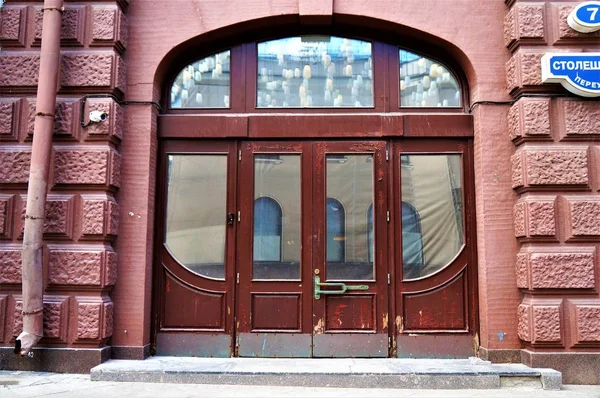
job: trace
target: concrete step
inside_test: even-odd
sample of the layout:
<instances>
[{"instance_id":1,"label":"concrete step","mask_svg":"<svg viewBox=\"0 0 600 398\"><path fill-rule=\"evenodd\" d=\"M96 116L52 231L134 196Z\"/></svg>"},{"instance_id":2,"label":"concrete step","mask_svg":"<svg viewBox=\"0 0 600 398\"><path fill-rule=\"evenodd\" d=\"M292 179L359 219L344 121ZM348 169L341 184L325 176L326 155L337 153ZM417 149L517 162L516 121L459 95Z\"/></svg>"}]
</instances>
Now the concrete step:
<instances>
[{"instance_id":1,"label":"concrete step","mask_svg":"<svg viewBox=\"0 0 600 398\"><path fill-rule=\"evenodd\" d=\"M561 389L562 377L560 372L550 369L538 369L519 364L494 364L477 358L461 359L301 359L279 358L212 358L160 357L156 356L142 361L132 360L110 360L91 369L91 381L178 383L244 385L257 385L323 387L423 389L480 389L521 387L525 386L553 390Z\"/></svg>"}]
</instances>

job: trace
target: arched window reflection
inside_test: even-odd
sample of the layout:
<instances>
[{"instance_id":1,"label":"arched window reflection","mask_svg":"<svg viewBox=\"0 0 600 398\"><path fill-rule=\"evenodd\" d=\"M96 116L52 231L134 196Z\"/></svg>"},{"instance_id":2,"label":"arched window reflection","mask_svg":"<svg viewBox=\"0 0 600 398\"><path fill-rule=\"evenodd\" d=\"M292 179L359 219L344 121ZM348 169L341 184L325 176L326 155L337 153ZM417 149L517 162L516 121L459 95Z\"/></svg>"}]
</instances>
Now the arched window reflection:
<instances>
[{"instance_id":1,"label":"arched window reflection","mask_svg":"<svg viewBox=\"0 0 600 398\"><path fill-rule=\"evenodd\" d=\"M342 205L338 200L331 198L327 198L326 205L327 210L326 214L327 232L327 262L343 262L345 259L345 243L346 239L345 234L345 211Z\"/></svg>"},{"instance_id":2,"label":"arched window reflection","mask_svg":"<svg viewBox=\"0 0 600 398\"><path fill-rule=\"evenodd\" d=\"M253 255L254 261L281 261L282 225L282 210L280 206L274 199L267 197L261 197L255 200L254 207L254 232Z\"/></svg>"},{"instance_id":3,"label":"arched window reflection","mask_svg":"<svg viewBox=\"0 0 600 398\"><path fill-rule=\"evenodd\" d=\"M420 276L420 271L423 266L423 247L420 216L415 208L407 202L402 202L402 235L403 269L404 279L408 279Z\"/></svg>"},{"instance_id":4,"label":"arched window reflection","mask_svg":"<svg viewBox=\"0 0 600 398\"><path fill-rule=\"evenodd\" d=\"M229 50L203 58L190 64L183 69L176 77L171 87L170 104L171 108L229 108L230 84L230 51Z\"/></svg>"},{"instance_id":5,"label":"arched window reflection","mask_svg":"<svg viewBox=\"0 0 600 398\"><path fill-rule=\"evenodd\" d=\"M447 67L437 61L412 52L401 49L399 50L400 72L400 95L401 107L459 107L461 104L461 94L460 85L457 79Z\"/></svg>"}]
</instances>

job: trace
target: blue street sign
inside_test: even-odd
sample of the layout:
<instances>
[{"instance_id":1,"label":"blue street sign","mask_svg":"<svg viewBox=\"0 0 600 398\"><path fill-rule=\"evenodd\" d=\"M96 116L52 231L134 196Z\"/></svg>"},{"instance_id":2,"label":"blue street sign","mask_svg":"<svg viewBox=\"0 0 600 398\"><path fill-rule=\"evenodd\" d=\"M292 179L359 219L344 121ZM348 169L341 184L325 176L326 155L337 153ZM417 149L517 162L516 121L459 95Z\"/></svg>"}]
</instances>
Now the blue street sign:
<instances>
[{"instance_id":1,"label":"blue street sign","mask_svg":"<svg viewBox=\"0 0 600 398\"><path fill-rule=\"evenodd\" d=\"M568 90L573 93L581 96L590 97L596 97L600 96L600 53L579 53L575 54L567 53L546 53L542 58L542 81L545 83L559 83Z\"/></svg>"},{"instance_id":2,"label":"blue street sign","mask_svg":"<svg viewBox=\"0 0 600 398\"><path fill-rule=\"evenodd\" d=\"M600 1L589 1L580 4L572 10L567 19L569 26L576 31L584 33L588 33L600 30Z\"/></svg>"}]
</instances>

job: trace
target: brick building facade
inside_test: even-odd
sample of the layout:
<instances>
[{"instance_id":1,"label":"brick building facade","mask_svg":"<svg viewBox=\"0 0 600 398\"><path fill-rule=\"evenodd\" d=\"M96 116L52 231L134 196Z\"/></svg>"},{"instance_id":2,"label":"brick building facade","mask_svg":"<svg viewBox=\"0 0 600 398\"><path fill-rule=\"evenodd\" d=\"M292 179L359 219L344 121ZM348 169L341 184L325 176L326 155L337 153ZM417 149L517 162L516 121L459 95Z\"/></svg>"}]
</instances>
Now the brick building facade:
<instances>
[{"instance_id":1,"label":"brick building facade","mask_svg":"<svg viewBox=\"0 0 600 398\"><path fill-rule=\"evenodd\" d=\"M228 46L297 34L301 31L342 35L350 30L359 37L398 46L409 43L412 51L441 52L440 58L464 78L465 103L459 113L469 119L470 132L453 135L472 139L473 160L465 167L473 174L474 202L469 202L476 242L475 278L470 286L476 311L471 329L473 353L495 362L517 362L562 370L565 383L600 383L600 258L600 101L571 95L559 85L541 83L541 58L546 52L600 52L600 32L579 34L567 26L567 16L578 1L421 1L283 0L274 2L212 1L67 1L63 15L60 76L54 130L53 156L44 230L44 336L33 359L16 359L11 348L21 329L21 250L39 63L42 12L40 1L6 1L0 10L0 340L0 368L35 368L56 371L84 371L109 358L143 359L156 350L156 271L162 238L156 234L163 194L158 188L161 172L159 149L167 137L168 95L173 77L187 64ZM241 113L234 122L209 129L182 125L180 139L251 139L253 112ZM388 136L409 137L411 117L445 114L416 109L391 111L404 128L394 130ZM82 127L81 123L91 109L107 112L107 121ZM368 139L384 137L383 128L360 135ZM401 336L402 324L390 337ZM444 138L434 131L429 139Z\"/></svg>"}]
</instances>

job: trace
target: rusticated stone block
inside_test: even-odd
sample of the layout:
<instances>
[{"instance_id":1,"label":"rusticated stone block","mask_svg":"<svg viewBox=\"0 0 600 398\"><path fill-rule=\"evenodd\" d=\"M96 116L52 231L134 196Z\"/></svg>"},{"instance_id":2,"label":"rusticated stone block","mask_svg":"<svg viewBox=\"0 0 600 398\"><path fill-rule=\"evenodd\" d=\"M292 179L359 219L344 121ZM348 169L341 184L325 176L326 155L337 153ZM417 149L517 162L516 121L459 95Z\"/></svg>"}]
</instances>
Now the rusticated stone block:
<instances>
[{"instance_id":1,"label":"rusticated stone block","mask_svg":"<svg viewBox=\"0 0 600 398\"><path fill-rule=\"evenodd\" d=\"M105 279L104 284L107 286L112 286L116 283L117 277L117 253L111 251L106 252L106 266Z\"/></svg>"},{"instance_id":2,"label":"rusticated stone block","mask_svg":"<svg viewBox=\"0 0 600 398\"><path fill-rule=\"evenodd\" d=\"M113 335L113 319L114 307L112 302L105 302L103 306L104 306L104 321L102 331L102 338L107 338Z\"/></svg>"},{"instance_id":3,"label":"rusticated stone block","mask_svg":"<svg viewBox=\"0 0 600 398\"><path fill-rule=\"evenodd\" d=\"M0 141L17 141L18 139L20 101L16 99L0 99Z\"/></svg>"},{"instance_id":4,"label":"rusticated stone block","mask_svg":"<svg viewBox=\"0 0 600 398\"><path fill-rule=\"evenodd\" d=\"M31 147L12 147L6 146L0 149L0 183L24 184L28 182L30 161L31 161Z\"/></svg>"},{"instance_id":5,"label":"rusticated stone block","mask_svg":"<svg viewBox=\"0 0 600 398\"><path fill-rule=\"evenodd\" d=\"M121 57L117 57L116 62L116 76L115 87L125 94L126 88L126 80L127 72L126 65L124 61Z\"/></svg>"},{"instance_id":6,"label":"rusticated stone block","mask_svg":"<svg viewBox=\"0 0 600 398\"><path fill-rule=\"evenodd\" d=\"M596 299L570 299L566 301L571 317L572 321L570 325L573 346L577 347L592 346L600 346L600 300Z\"/></svg>"},{"instance_id":7,"label":"rusticated stone block","mask_svg":"<svg viewBox=\"0 0 600 398\"><path fill-rule=\"evenodd\" d=\"M55 163L54 184L94 184L120 186L120 156L112 149L105 147L80 147L76 149L73 147L55 147Z\"/></svg>"},{"instance_id":8,"label":"rusticated stone block","mask_svg":"<svg viewBox=\"0 0 600 398\"><path fill-rule=\"evenodd\" d=\"M113 327L113 305L108 297L77 297L77 340L100 340L111 336Z\"/></svg>"},{"instance_id":9,"label":"rusticated stone block","mask_svg":"<svg viewBox=\"0 0 600 398\"><path fill-rule=\"evenodd\" d=\"M7 308L8 296L6 295L0 294L0 342L5 341L4 337L5 335L5 325L8 324L8 317Z\"/></svg>"},{"instance_id":10,"label":"rusticated stone block","mask_svg":"<svg viewBox=\"0 0 600 398\"><path fill-rule=\"evenodd\" d=\"M120 59L113 51L109 52L65 52L62 58L61 81L60 83L63 88L76 87L92 87L117 88L124 92L124 87L120 86L117 77L117 64Z\"/></svg>"},{"instance_id":11,"label":"rusticated stone block","mask_svg":"<svg viewBox=\"0 0 600 398\"><path fill-rule=\"evenodd\" d=\"M78 132L77 123L79 116L78 112L79 108L78 102L74 100L62 100L58 99L56 103L55 111L54 130L54 137L58 138L77 139ZM36 106L35 98L27 101L28 105L28 120L26 133L28 138L32 138L34 129Z\"/></svg>"},{"instance_id":12,"label":"rusticated stone block","mask_svg":"<svg viewBox=\"0 0 600 398\"><path fill-rule=\"evenodd\" d=\"M555 204L556 198L553 196L538 196L523 198L514 207L515 221L515 236L523 238L554 237L556 233L556 208Z\"/></svg>"},{"instance_id":13,"label":"rusticated stone block","mask_svg":"<svg viewBox=\"0 0 600 398\"><path fill-rule=\"evenodd\" d=\"M597 195L588 197L580 196L565 196L563 200L566 200L568 211L570 217L566 227L566 236L568 240L579 239L592 239L596 241L600 241L600 199Z\"/></svg>"},{"instance_id":14,"label":"rusticated stone block","mask_svg":"<svg viewBox=\"0 0 600 398\"><path fill-rule=\"evenodd\" d=\"M535 43L539 43L543 44L545 42L544 37L545 15L543 5L537 4L518 4L511 8L504 21L504 33L505 45L511 49L519 45L519 42Z\"/></svg>"},{"instance_id":15,"label":"rusticated stone block","mask_svg":"<svg viewBox=\"0 0 600 398\"><path fill-rule=\"evenodd\" d=\"M591 341L600 342L600 303L598 306L590 307L577 307L576 313L578 329L578 341Z\"/></svg>"},{"instance_id":16,"label":"rusticated stone block","mask_svg":"<svg viewBox=\"0 0 600 398\"><path fill-rule=\"evenodd\" d=\"M66 250L54 249L49 252L49 283L55 285L92 285L101 286L101 281L103 253L102 250L92 251L74 250L70 251Z\"/></svg>"},{"instance_id":17,"label":"rusticated stone block","mask_svg":"<svg viewBox=\"0 0 600 398\"><path fill-rule=\"evenodd\" d=\"M67 6L62 14L61 39L61 45L68 46L81 46L84 44L85 22L85 6ZM42 34L43 12L41 7L36 7L35 14L35 24L34 43L32 44L39 46L41 43Z\"/></svg>"},{"instance_id":18,"label":"rusticated stone block","mask_svg":"<svg viewBox=\"0 0 600 398\"><path fill-rule=\"evenodd\" d=\"M512 158L513 166L513 188L517 188L523 186L529 187L538 186L558 185L573 186L587 186L589 182L588 163L588 147L563 147L553 146L551 147L534 147L520 148Z\"/></svg>"},{"instance_id":19,"label":"rusticated stone block","mask_svg":"<svg viewBox=\"0 0 600 398\"><path fill-rule=\"evenodd\" d=\"M39 71L40 54L35 53L4 53L0 58L0 69L3 73L0 73L0 86L9 87L27 86L28 87L37 87Z\"/></svg>"},{"instance_id":20,"label":"rusticated stone block","mask_svg":"<svg viewBox=\"0 0 600 398\"><path fill-rule=\"evenodd\" d=\"M46 201L45 210L44 230L43 231L44 235L51 235L55 237L73 238L73 227L74 195L63 195L49 194ZM22 224L21 234L23 234L27 198L26 195L21 195L21 220Z\"/></svg>"},{"instance_id":21,"label":"rusticated stone block","mask_svg":"<svg viewBox=\"0 0 600 398\"><path fill-rule=\"evenodd\" d=\"M44 328L44 337L55 339L61 341L66 341L67 337L68 307L68 303L69 297L61 296L46 296L44 298L44 312L43 316Z\"/></svg>"},{"instance_id":22,"label":"rusticated stone block","mask_svg":"<svg viewBox=\"0 0 600 398\"><path fill-rule=\"evenodd\" d=\"M550 99L540 99L522 98L509 109L509 135L512 140L523 139L537 139L541 138L546 139L551 139L550 120Z\"/></svg>"},{"instance_id":23,"label":"rusticated stone block","mask_svg":"<svg viewBox=\"0 0 600 398\"><path fill-rule=\"evenodd\" d=\"M100 323L102 304L100 303L79 303L78 308L78 318L77 339L100 339Z\"/></svg>"},{"instance_id":24,"label":"rusticated stone block","mask_svg":"<svg viewBox=\"0 0 600 398\"><path fill-rule=\"evenodd\" d=\"M534 330L532 343L534 344L538 342L561 342L561 337L560 306L533 306L533 318Z\"/></svg>"},{"instance_id":25,"label":"rusticated stone block","mask_svg":"<svg viewBox=\"0 0 600 398\"><path fill-rule=\"evenodd\" d=\"M519 306L517 312L518 318L517 331L520 339L530 343L534 346L544 346L557 347L562 346L562 332L561 327L562 299L544 299L532 297L526 297Z\"/></svg>"},{"instance_id":26,"label":"rusticated stone block","mask_svg":"<svg viewBox=\"0 0 600 398\"><path fill-rule=\"evenodd\" d=\"M94 6L92 9L92 17L93 21L92 32L92 41L91 45L105 46L113 43L121 51L125 50L127 43L127 26L125 16L118 7L112 6Z\"/></svg>"},{"instance_id":27,"label":"rusticated stone block","mask_svg":"<svg viewBox=\"0 0 600 398\"><path fill-rule=\"evenodd\" d=\"M51 339L56 342L66 342L67 336L68 300L68 296L53 296L45 295L43 306L43 330L44 338ZM13 337L19 336L23 328L23 303L21 295L15 298L13 333Z\"/></svg>"},{"instance_id":28,"label":"rusticated stone block","mask_svg":"<svg viewBox=\"0 0 600 398\"><path fill-rule=\"evenodd\" d=\"M523 158L522 153L519 152L511 156L512 172L512 187L515 188L521 187L525 185L525 177L523 167Z\"/></svg>"},{"instance_id":29,"label":"rusticated stone block","mask_svg":"<svg viewBox=\"0 0 600 398\"><path fill-rule=\"evenodd\" d=\"M518 320L517 329L518 338L524 341L530 342L532 341L531 330L531 307L527 305L520 304L517 309Z\"/></svg>"},{"instance_id":30,"label":"rusticated stone block","mask_svg":"<svg viewBox=\"0 0 600 398\"><path fill-rule=\"evenodd\" d=\"M116 138L121 139L122 138L124 122L124 113L123 108L111 99L87 99L88 111L85 113L96 110L105 112L107 115L107 119L101 123L91 123L85 129L87 135L86 140L104 140Z\"/></svg>"},{"instance_id":31,"label":"rusticated stone block","mask_svg":"<svg viewBox=\"0 0 600 398\"><path fill-rule=\"evenodd\" d=\"M517 287L520 288L526 289L530 287L529 278L528 257L529 257L528 253L518 253L516 260L516 277Z\"/></svg>"},{"instance_id":32,"label":"rusticated stone block","mask_svg":"<svg viewBox=\"0 0 600 398\"><path fill-rule=\"evenodd\" d=\"M554 36L557 40L554 42L558 44L567 43L597 43L598 37L600 37L600 31L589 33L581 33L574 30L567 23L568 16L577 3L562 4L552 4L552 8L554 32Z\"/></svg>"},{"instance_id":33,"label":"rusticated stone block","mask_svg":"<svg viewBox=\"0 0 600 398\"><path fill-rule=\"evenodd\" d=\"M510 58L506 65L507 85L507 89L510 94L514 94L526 87L537 86L542 85L541 74L541 58L544 53L530 52L519 50Z\"/></svg>"},{"instance_id":34,"label":"rusticated stone block","mask_svg":"<svg viewBox=\"0 0 600 398\"><path fill-rule=\"evenodd\" d=\"M50 285L102 286L104 286L107 279L106 275L114 273L114 256L107 254L115 252L108 246L86 246L82 245L70 246L49 245L48 250L48 260L49 266L48 279Z\"/></svg>"},{"instance_id":35,"label":"rusticated stone block","mask_svg":"<svg viewBox=\"0 0 600 398\"><path fill-rule=\"evenodd\" d=\"M546 289L595 289L595 269L596 253L594 247L563 247L545 247L523 248L517 256L516 269L518 287L531 290Z\"/></svg>"},{"instance_id":36,"label":"rusticated stone block","mask_svg":"<svg viewBox=\"0 0 600 398\"><path fill-rule=\"evenodd\" d=\"M21 296L15 296L14 314L13 321L13 338L19 335L23 329L23 318L22 314L23 308L23 302Z\"/></svg>"},{"instance_id":37,"label":"rusticated stone block","mask_svg":"<svg viewBox=\"0 0 600 398\"><path fill-rule=\"evenodd\" d=\"M566 99L562 99L558 102L559 106L559 118L564 119L564 131L561 131L561 137L566 138L572 138L591 139L600 136L600 102L594 101L586 101Z\"/></svg>"},{"instance_id":38,"label":"rusticated stone block","mask_svg":"<svg viewBox=\"0 0 600 398\"><path fill-rule=\"evenodd\" d=\"M25 46L25 35L26 31L25 27L26 13L26 7L20 6L5 6L0 8L0 46Z\"/></svg>"},{"instance_id":39,"label":"rusticated stone block","mask_svg":"<svg viewBox=\"0 0 600 398\"><path fill-rule=\"evenodd\" d=\"M120 155L115 151L111 151L110 158L111 162L110 173L110 184L116 187L120 187L121 177L121 163L122 159Z\"/></svg>"},{"instance_id":40,"label":"rusticated stone block","mask_svg":"<svg viewBox=\"0 0 600 398\"><path fill-rule=\"evenodd\" d=\"M13 220L12 213L13 209L14 195L8 194L0 194L0 239L10 239L12 236L12 230Z\"/></svg>"},{"instance_id":41,"label":"rusticated stone block","mask_svg":"<svg viewBox=\"0 0 600 398\"><path fill-rule=\"evenodd\" d=\"M21 257L22 245L2 245L0 248L0 284L20 284L22 275L21 266Z\"/></svg>"},{"instance_id":42,"label":"rusticated stone block","mask_svg":"<svg viewBox=\"0 0 600 398\"><path fill-rule=\"evenodd\" d=\"M82 197L83 203L83 214L82 233L85 235L116 235L118 226L118 206L113 198L98 196L86 195Z\"/></svg>"}]
</instances>

